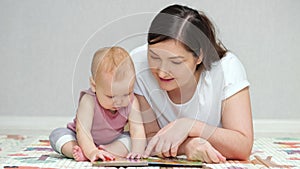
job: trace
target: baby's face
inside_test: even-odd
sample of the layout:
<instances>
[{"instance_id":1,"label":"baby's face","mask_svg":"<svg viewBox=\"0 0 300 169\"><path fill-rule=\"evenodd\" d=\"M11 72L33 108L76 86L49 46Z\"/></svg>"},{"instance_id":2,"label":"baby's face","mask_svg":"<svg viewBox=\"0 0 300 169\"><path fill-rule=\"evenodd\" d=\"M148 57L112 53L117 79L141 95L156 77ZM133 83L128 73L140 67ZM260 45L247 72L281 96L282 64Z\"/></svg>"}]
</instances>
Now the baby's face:
<instances>
[{"instance_id":1,"label":"baby's face","mask_svg":"<svg viewBox=\"0 0 300 169\"><path fill-rule=\"evenodd\" d=\"M114 111L120 109L120 108L128 106L130 102L133 98L134 94L133 95L134 80L124 77L123 79L119 80L114 80L112 76L109 74L103 74L100 81L96 83L96 95L99 102L103 108Z\"/></svg>"}]
</instances>

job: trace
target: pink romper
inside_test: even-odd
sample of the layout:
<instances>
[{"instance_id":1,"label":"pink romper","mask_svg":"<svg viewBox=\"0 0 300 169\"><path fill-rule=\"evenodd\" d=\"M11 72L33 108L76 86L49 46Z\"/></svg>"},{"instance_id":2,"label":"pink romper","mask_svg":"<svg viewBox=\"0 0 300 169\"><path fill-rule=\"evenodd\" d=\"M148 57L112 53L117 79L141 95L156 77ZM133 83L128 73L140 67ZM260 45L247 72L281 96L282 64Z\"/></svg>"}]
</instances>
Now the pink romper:
<instances>
[{"instance_id":1,"label":"pink romper","mask_svg":"<svg viewBox=\"0 0 300 169\"><path fill-rule=\"evenodd\" d=\"M117 113L113 114L109 111L103 108L99 103L95 93L91 91L91 89L87 90L80 93L80 96L79 101L80 101L83 95L86 94L93 96L95 104L94 111L94 115L93 122L91 130L92 137L94 141L94 142L97 146L110 143L117 138L123 133L124 129L124 127L127 123L129 114L131 110L132 101L127 107L120 108ZM72 122L67 125L67 129L68 128L72 130L76 133L76 122L77 118L75 118Z\"/></svg>"}]
</instances>

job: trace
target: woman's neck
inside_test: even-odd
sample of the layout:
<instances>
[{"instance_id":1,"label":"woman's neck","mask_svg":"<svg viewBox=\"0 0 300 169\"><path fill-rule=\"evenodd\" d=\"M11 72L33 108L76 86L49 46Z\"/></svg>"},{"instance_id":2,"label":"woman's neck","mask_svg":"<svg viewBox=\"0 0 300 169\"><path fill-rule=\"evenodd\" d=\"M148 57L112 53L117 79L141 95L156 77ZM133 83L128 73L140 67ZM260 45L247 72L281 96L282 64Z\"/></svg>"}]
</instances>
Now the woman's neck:
<instances>
[{"instance_id":1,"label":"woman's neck","mask_svg":"<svg viewBox=\"0 0 300 169\"><path fill-rule=\"evenodd\" d=\"M187 84L171 91L169 91L167 92L170 99L176 104L182 104L188 102L193 96L197 88L197 87L201 73L203 69L201 65L198 70L195 71L194 75Z\"/></svg>"}]
</instances>

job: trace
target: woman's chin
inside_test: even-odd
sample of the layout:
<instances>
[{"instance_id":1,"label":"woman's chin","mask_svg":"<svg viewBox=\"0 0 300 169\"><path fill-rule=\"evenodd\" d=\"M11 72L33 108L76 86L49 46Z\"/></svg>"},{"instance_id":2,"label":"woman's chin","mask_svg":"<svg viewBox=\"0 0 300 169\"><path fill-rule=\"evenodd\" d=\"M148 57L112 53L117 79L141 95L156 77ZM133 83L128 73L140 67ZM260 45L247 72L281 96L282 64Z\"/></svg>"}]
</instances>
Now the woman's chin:
<instances>
[{"instance_id":1,"label":"woman's chin","mask_svg":"<svg viewBox=\"0 0 300 169\"><path fill-rule=\"evenodd\" d=\"M171 91L175 89L175 88L177 88L172 85L166 84L162 84L160 83L159 85L161 89L167 91Z\"/></svg>"}]
</instances>

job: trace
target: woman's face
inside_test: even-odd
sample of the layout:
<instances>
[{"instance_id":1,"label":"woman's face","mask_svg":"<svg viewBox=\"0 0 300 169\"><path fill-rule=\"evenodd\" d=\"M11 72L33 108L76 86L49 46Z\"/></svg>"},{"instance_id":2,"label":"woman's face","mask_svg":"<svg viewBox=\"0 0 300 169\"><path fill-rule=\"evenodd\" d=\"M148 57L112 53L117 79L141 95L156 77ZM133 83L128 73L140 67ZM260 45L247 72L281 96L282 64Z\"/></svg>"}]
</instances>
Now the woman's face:
<instances>
[{"instance_id":1,"label":"woman's face","mask_svg":"<svg viewBox=\"0 0 300 169\"><path fill-rule=\"evenodd\" d=\"M148 50L148 62L152 73L156 79L162 90L171 91L175 89L180 88L188 84L195 82L195 76L196 66L201 63L202 59L201 60L202 56L195 58L192 53L188 51L183 47L181 43L174 40L169 40L161 42L151 45L149 45Z\"/></svg>"}]
</instances>

